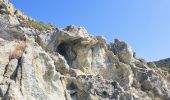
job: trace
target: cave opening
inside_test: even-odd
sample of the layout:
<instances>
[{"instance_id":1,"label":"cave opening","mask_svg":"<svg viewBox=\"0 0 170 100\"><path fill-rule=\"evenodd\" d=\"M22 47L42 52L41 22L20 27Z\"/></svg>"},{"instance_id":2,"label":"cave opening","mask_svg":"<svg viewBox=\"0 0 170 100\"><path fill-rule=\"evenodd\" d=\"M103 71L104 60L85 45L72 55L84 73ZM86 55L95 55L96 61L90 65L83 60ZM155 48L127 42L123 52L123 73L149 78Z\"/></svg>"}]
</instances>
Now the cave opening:
<instances>
[{"instance_id":1,"label":"cave opening","mask_svg":"<svg viewBox=\"0 0 170 100\"><path fill-rule=\"evenodd\" d=\"M67 47L67 43L64 42L60 44L59 45L57 48L58 53L59 53L66 58L67 58L67 52L66 54L67 50L66 51Z\"/></svg>"},{"instance_id":2,"label":"cave opening","mask_svg":"<svg viewBox=\"0 0 170 100\"><path fill-rule=\"evenodd\" d=\"M69 41L67 42L63 42L59 44L57 48L57 52L63 56L64 56L64 57L69 65L71 66L73 61L76 59L76 54L74 50L75 41Z\"/></svg>"}]
</instances>

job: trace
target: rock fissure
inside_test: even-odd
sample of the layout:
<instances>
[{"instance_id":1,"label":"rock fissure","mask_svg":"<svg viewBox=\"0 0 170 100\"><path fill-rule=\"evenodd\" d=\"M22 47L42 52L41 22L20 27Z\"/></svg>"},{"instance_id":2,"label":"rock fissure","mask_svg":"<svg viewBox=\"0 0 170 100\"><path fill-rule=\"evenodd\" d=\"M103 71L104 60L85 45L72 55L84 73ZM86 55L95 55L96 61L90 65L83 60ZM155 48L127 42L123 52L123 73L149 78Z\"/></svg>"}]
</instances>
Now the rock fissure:
<instances>
[{"instance_id":1,"label":"rock fissure","mask_svg":"<svg viewBox=\"0 0 170 100\"><path fill-rule=\"evenodd\" d=\"M17 73L20 73L20 80L19 78L20 89L19 89L22 95L23 96L24 96L22 88L22 75L23 75L22 71L23 73L22 68L22 58L21 56L18 62L18 66ZM18 76L16 73L16 78ZM19 69L20 67L20 71L18 71Z\"/></svg>"},{"instance_id":2,"label":"rock fissure","mask_svg":"<svg viewBox=\"0 0 170 100\"><path fill-rule=\"evenodd\" d=\"M10 86L11 84L9 82L8 87L5 94L2 99L3 100L7 100L7 99L9 92Z\"/></svg>"}]
</instances>

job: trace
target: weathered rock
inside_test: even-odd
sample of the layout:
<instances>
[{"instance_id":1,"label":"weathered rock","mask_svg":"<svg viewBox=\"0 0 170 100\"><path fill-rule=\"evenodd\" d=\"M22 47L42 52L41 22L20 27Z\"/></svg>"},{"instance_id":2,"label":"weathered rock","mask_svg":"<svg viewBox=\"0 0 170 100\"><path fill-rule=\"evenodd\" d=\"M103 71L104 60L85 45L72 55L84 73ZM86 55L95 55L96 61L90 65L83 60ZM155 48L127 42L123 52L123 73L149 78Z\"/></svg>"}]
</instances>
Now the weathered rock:
<instances>
[{"instance_id":1,"label":"weathered rock","mask_svg":"<svg viewBox=\"0 0 170 100\"><path fill-rule=\"evenodd\" d=\"M4 77L12 78L13 76L16 77L14 76L16 72L14 71L17 70L18 64L18 60L16 59L12 59L8 64L6 67L6 70L4 74Z\"/></svg>"},{"instance_id":2,"label":"weathered rock","mask_svg":"<svg viewBox=\"0 0 170 100\"><path fill-rule=\"evenodd\" d=\"M111 43L111 45L109 47L112 52L113 50L113 53L117 55L119 57L120 61L124 63L129 64L133 62L133 53L132 49L128 46L128 44L123 41L121 41L117 39L115 39L114 43Z\"/></svg>"},{"instance_id":3,"label":"weathered rock","mask_svg":"<svg viewBox=\"0 0 170 100\"><path fill-rule=\"evenodd\" d=\"M14 82L11 82L9 85L8 89L6 93L7 94L5 94L3 99L6 100L23 100L24 98L21 92Z\"/></svg>"},{"instance_id":4,"label":"weathered rock","mask_svg":"<svg viewBox=\"0 0 170 100\"><path fill-rule=\"evenodd\" d=\"M29 17L19 10L16 10L8 0L0 0L0 99L5 100L80 100L170 100L170 76L168 72L160 69L153 63L148 63L143 59L139 59L129 46L123 41L116 39L114 43L106 44L105 38L101 36L93 36L89 34L85 28L71 25L63 29L54 28L54 27L49 30L43 28L40 30L35 27L27 27L24 22L34 21L36 24L36 21Z\"/></svg>"},{"instance_id":5,"label":"weathered rock","mask_svg":"<svg viewBox=\"0 0 170 100\"><path fill-rule=\"evenodd\" d=\"M36 44L32 43L33 44L27 44L29 45L25 52L27 52L23 55L22 72L22 77L21 81L23 85L22 86L23 93L27 98L28 99L34 98L35 99L53 99L58 98L58 100L62 100L66 98L65 97L64 88L60 79L60 74L56 71L55 67L54 62L46 52ZM28 88L29 87L31 88Z\"/></svg>"},{"instance_id":6,"label":"weathered rock","mask_svg":"<svg viewBox=\"0 0 170 100\"><path fill-rule=\"evenodd\" d=\"M50 55L54 62L54 63L56 70L62 74L65 74L69 72L69 64L68 66L66 59L65 61L64 57L57 53L53 54Z\"/></svg>"},{"instance_id":7,"label":"weathered rock","mask_svg":"<svg viewBox=\"0 0 170 100\"><path fill-rule=\"evenodd\" d=\"M103 98L104 99L117 99L119 98L119 94L123 92L123 90L120 86L119 83L108 80L105 80L101 77L103 76L96 76L86 75L88 76L84 75L79 75L81 76L77 76L75 79L74 78L72 83L67 86L69 87L67 87L70 92L71 96L76 100L92 100L94 99L99 100Z\"/></svg>"}]
</instances>

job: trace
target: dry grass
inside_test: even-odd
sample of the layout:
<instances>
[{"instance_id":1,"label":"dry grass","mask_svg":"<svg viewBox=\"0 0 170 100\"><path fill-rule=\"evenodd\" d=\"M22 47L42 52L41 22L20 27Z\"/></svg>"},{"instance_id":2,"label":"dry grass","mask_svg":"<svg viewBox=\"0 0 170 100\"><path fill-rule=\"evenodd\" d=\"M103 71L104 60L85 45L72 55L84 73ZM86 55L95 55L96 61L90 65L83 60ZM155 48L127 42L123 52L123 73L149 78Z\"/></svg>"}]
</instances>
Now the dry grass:
<instances>
[{"instance_id":1,"label":"dry grass","mask_svg":"<svg viewBox=\"0 0 170 100\"><path fill-rule=\"evenodd\" d=\"M16 46L14 51L10 52L9 60L10 59L15 59L16 58L17 59L21 57L24 51L27 46L25 42L21 41L23 42L19 42Z\"/></svg>"},{"instance_id":2,"label":"dry grass","mask_svg":"<svg viewBox=\"0 0 170 100\"><path fill-rule=\"evenodd\" d=\"M53 29L53 25L51 24L46 24L42 22L34 21L27 21L23 23L24 26L31 27L41 30L45 30L43 29L48 30L52 30Z\"/></svg>"}]
</instances>

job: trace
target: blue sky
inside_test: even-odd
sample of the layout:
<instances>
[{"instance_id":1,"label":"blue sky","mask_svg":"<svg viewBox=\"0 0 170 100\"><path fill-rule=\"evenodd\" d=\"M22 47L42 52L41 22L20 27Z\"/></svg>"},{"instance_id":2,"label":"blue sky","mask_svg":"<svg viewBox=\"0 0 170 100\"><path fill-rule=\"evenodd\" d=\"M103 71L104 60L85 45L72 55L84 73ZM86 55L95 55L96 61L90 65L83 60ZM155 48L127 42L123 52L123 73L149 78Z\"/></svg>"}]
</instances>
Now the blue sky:
<instances>
[{"instance_id":1,"label":"blue sky","mask_svg":"<svg viewBox=\"0 0 170 100\"><path fill-rule=\"evenodd\" d=\"M156 60L164 58L170 57L170 4L170 0L11 0L15 7L21 10L26 14L32 17L37 20L42 21L46 23L51 23L58 27L62 28L71 24L85 27L88 31L90 33L94 35L102 35L106 37L108 43L113 41L114 38L118 38L127 42L131 46L138 56L150 61Z\"/></svg>"}]
</instances>

